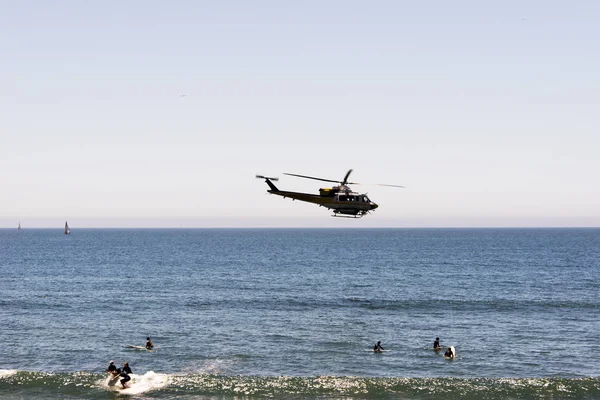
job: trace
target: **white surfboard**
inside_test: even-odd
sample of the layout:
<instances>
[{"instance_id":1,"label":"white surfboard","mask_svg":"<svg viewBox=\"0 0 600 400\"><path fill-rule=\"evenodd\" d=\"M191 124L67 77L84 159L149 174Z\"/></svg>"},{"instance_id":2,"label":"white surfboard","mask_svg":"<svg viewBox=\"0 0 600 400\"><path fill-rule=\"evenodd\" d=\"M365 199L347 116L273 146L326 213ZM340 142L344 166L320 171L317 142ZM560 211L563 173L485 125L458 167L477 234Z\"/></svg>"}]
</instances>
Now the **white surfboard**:
<instances>
[{"instance_id":1,"label":"white surfboard","mask_svg":"<svg viewBox=\"0 0 600 400\"><path fill-rule=\"evenodd\" d=\"M115 374L117 375L110 374L106 380L105 382L107 386L111 387L114 386L118 383L120 384L119 380L120 376L121 375Z\"/></svg>"},{"instance_id":2,"label":"white surfboard","mask_svg":"<svg viewBox=\"0 0 600 400\"><path fill-rule=\"evenodd\" d=\"M127 347L140 350L147 350L146 347L142 346L133 345L129 344L127 344Z\"/></svg>"},{"instance_id":3,"label":"white surfboard","mask_svg":"<svg viewBox=\"0 0 600 400\"><path fill-rule=\"evenodd\" d=\"M128 344L126 346L133 349L147 351L152 351L158 348L157 346L153 347L152 349L148 349L144 346L140 346Z\"/></svg>"},{"instance_id":4,"label":"white surfboard","mask_svg":"<svg viewBox=\"0 0 600 400\"><path fill-rule=\"evenodd\" d=\"M449 348L451 351L453 355L453 357L449 357L445 356L444 357L448 359L455 359L457 356L456 351L454 347L455 346L449 346Z\"/></svg>"}]
</instances>

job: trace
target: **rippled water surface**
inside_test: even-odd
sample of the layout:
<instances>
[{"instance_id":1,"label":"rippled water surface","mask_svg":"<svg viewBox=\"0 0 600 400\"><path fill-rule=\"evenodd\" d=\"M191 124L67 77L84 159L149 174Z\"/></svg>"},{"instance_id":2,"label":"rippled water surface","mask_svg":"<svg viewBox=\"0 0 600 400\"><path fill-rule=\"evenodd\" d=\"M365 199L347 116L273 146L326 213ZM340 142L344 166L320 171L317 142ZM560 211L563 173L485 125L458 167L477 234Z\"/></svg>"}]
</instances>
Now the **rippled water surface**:
<instances>
[{"instance_id":1,"label":"rippled water surface","mask_svg":"<svg viewBox=\"0 0 600 400\"><path fill-rule=\"evenodd\" d=\"M600 396L600 294L600 229L410 229L114 230L73 228L70 237L58 230L0 230L0 396L94 397L112 396L102 373L109 359L132 364L140 395L154 397L225 398L238 395L294 398L329 397L468 397L483 393L490 399L521 396L590 398ZM454 345L459 356L451 362L429 348L437 335L444 345ZM126 344L143 345L147 335L160 347L152 352L132 350ZM380 339L387 352L375 355L370 348Z\"/></svg>"}]
</instances>

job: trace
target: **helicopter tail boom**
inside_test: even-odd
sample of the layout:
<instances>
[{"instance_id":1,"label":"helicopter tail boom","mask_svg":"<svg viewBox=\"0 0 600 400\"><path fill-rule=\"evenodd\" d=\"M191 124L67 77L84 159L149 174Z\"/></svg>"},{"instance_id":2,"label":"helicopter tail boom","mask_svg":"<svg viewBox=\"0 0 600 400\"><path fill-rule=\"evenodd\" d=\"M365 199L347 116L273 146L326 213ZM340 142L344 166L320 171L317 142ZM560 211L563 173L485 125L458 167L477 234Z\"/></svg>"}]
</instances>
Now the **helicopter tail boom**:
<instances>
[{"instance_id":1,"label":"helicopter tail boom","mask_svg":"<svg viewBox=\"0 0 600 400\"><path fill-rule=\"evenodd\" d=\"M274 185L272 181L276 181L279 179L277 178L266 177L261 175L256 175L256 178L263 179L265 179L265 181L271 190L271 191L278 192L279 192L279 189Z\"/></svg>"}]
</instances>

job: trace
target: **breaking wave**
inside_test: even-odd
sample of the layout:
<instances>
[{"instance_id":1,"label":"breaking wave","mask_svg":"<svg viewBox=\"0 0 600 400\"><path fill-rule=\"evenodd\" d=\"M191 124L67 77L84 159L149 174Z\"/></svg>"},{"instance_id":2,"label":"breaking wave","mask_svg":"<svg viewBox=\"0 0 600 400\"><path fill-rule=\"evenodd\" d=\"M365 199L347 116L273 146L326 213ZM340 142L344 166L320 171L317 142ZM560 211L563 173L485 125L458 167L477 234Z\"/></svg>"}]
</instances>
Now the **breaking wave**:
<instances>
[{"instance_id":1,"label":"breaking wave","mask_svg":"<svg viewBox=\"0 0 600 400\"><path fill-rule=\"evenodd\" d=\"M209 374L164 374L151 371L141 375L132 374L131 388L122 390L117 382L111 385L105 374L82 372L57 374L8 370L0 370L0 397L5 398L106 398L107 392L145 398L171 398L176 397L210 399L247 398L282 398L287 399L330 398L359 399L371 398L446 399L452 398L469 399L506 399L529 398L552 399L589 399L600 398L600 377L580 378L388 378L333 376L305 377L275 376L228 376Z\"/></svg>"}]
</instances>

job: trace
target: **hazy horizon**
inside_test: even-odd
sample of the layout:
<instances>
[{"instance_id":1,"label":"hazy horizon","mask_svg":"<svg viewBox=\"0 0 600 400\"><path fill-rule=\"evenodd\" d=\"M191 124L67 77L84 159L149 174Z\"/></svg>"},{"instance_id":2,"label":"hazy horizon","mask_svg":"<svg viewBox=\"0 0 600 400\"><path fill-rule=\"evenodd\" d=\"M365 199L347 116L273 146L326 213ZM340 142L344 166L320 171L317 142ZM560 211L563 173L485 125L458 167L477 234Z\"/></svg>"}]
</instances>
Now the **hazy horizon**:
<instances>
[{"instance_id":1,"label":"hazy horizon","mask_svg":"<svg viewBox=\"0 0 600 400\"><path fill-rule=\"evenodd\" d=\"M232 218L228 219L218 218L140 218L136 219L118 218L74 218L68 220L69 227L75 231L79 228L177 228L313 228L340 228L344 229L377 228L600 228L600 218L591 219L586 217L565 219L557 218L544 218L524 220L500 218L463 218L459 217L442 220L438 218L423 218L415 217L402 220L393 219L369 221L366 217L361 220L350 220L346 218L332 217L326 216L322 218L288 218L280 219L271 217L249 218ZM23 229L53 229L62 230L66 221L62 219L50 218L39 218L30 220L20 220L13 224L9 224L6 218L0 218L0 229L16 229L19 222Z\"/></svg>"}]
</instances>

